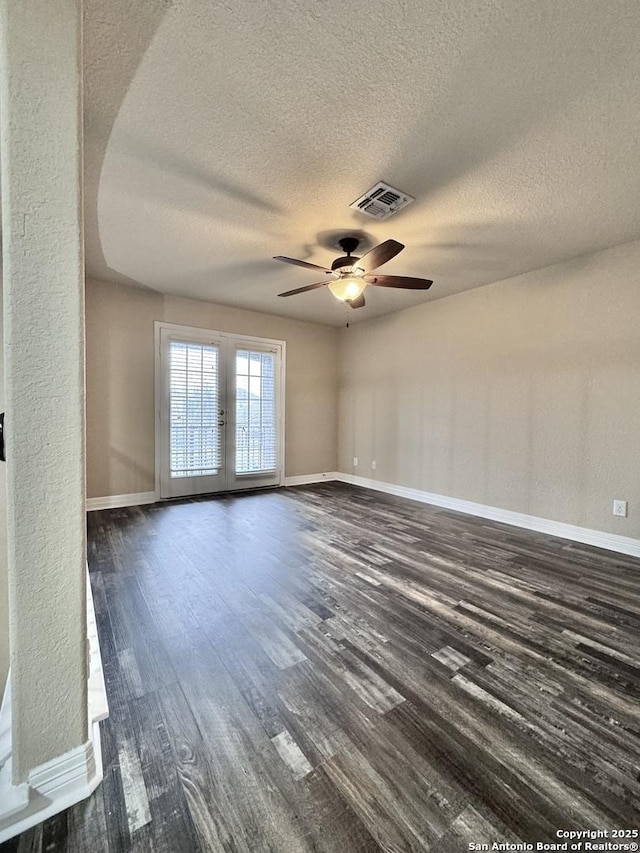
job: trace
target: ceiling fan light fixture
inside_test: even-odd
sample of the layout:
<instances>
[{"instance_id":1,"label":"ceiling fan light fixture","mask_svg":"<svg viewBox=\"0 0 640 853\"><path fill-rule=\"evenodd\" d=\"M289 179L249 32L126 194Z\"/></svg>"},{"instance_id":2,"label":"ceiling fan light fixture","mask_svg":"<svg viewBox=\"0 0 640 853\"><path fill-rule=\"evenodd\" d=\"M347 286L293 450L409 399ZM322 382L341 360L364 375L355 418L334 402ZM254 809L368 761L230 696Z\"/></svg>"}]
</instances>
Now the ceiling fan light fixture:
<instances>
[{"instance_id":1,"label":"ceiling fan light fixture","mask_svg":"<svg viewBox=\"0 0 640 853\"><path fill-rule=\"evenodd\" d=\"M361 276L347 275L333 281L329 281L328 286L330 291L339 301L349 301L357 299L363 292L367 283Z\"/></svg>"}]
</instances>

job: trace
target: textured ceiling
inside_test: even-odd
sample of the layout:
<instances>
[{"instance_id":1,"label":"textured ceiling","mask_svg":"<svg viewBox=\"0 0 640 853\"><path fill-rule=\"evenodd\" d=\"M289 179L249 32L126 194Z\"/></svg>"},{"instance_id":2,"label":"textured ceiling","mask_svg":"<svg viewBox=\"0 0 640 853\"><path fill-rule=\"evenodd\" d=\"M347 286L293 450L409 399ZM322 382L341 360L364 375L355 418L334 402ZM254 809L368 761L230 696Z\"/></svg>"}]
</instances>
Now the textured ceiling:
<instances>
[{"instance_id":1,"label":"textured ceiling","mask_svg":"<svg viewBox=\"0 0 640 853\"><path fill-rule=\"evenodd\" d=\"M403 0L319 0L309 5L289 0L109 0L85 0L85 58L87 274L95 278L140 284L158 291L336 325L366 319L640 237L640 4L635 0ZM283 300L276 293L310 283L323 276L271 260L278 253L326 265L340 252L327 248L335 231L366 231L370 245L392 237L407 247L383 272L434 278L432 290L422 295L368 287L366 308L354 312L323 289ZM381 178L418 198L415 203L384 223L351 212L348 205Z\"/></svg>"}]
</instances>

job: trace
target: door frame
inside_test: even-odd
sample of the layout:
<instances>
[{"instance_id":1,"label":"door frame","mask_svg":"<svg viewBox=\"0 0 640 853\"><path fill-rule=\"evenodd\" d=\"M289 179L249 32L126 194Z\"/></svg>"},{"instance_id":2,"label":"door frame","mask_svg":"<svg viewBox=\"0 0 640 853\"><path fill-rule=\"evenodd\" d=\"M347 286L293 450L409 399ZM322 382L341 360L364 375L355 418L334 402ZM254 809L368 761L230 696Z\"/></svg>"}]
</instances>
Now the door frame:
<instances>
[{"instance_id":1,"label":"door frame","mask_svg":"<svg viewBox=\"0 0 640 853\"><path fill-rule=\"evenodd\" d=\"M282 486L284 482L285 452L285 403L286 375L286 341L212 330L206 328L169 323L162 321L154 321L154 398L155 420L155 450L154 454L155 472L155 496L157 501L167 499L161 498L162 442L161 432L162 428L163 382L162 370L161 333L164 329L168 334L208 336L226 341L232 341L250 348L253 345L265 347L277 345L281 348L280 368L277 383L279 394L277 410L277 419L279 431L278 465L276 474L277 478L276 486ZM259 488L259 486L251 486L250 488Z\"/></svg>"}]
</instances>

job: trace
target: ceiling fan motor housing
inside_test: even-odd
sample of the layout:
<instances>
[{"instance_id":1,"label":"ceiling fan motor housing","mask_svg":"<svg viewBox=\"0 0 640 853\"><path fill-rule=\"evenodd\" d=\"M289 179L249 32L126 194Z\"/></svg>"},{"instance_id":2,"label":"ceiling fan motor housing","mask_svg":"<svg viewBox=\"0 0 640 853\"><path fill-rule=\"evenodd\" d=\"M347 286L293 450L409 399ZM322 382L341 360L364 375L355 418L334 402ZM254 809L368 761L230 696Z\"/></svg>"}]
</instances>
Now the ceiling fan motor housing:
<instances>
[{"instance_id":1,"label":"ceiling fan motor housing","mask_svg":"<svg viewBox=\"0 0 640 853\"><path fill-rule=\"evenodd\" d=\"M361 258L352 256L351 253L356 250L360 241L356 238L352 237L346 237L339 240L339 244L343 250L347 253L345 256L335 259L332 264L331 269L334 271L340 270L346 267L352 267Z\"/></svg>"},{"instance_id":2,"label":"ceiling fan motor housing","mask_svg":"<svg viewBox=\"0 0 640 853\"><path fill-rule=\"evenodd\" d=\"M331 268L334 272L340 270L346 267L352 268L359 258L351 255L337 258L332 263Z\"/></svg>"}]
</instances>

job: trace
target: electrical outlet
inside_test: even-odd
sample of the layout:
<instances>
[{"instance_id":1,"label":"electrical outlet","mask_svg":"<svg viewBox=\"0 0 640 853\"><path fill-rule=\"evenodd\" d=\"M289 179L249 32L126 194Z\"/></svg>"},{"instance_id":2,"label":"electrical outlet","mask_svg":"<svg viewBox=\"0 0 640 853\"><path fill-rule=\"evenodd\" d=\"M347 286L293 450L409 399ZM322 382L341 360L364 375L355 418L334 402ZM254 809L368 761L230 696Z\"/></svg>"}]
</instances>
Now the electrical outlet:
<instances>
[{"instance_id":1,"label":"electrical outlet","mask_svg":"<svg viewBox=\"0 0 640 853\"><path fill-rule=\"evenodd\" d=\"M355 455L353 458L353 467L357 467L358 465L358 459Z\"/></svg>"},{"instance_id":2,"label":"electrical outlet","mask_svg":"<svg viewBox=\"0 0 640 853\"><path fill-rule=\"evenodd\" d=\"M374 459L371 463L371 466L372 470L376 470L376 462Z\"/></svg>"},{"instance_id":3,"label":"electrical outlet","mask_svg":"<svg viewBox=\"0 0 640 853\"><path fill-rule=\"evenodd\" d=\"M613 500L613 516L627 517L627 501L623 500Z\"/></svg>"}]
</instances>

